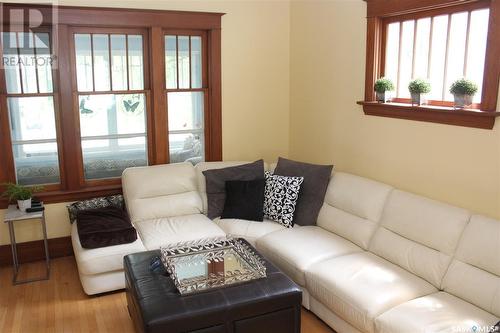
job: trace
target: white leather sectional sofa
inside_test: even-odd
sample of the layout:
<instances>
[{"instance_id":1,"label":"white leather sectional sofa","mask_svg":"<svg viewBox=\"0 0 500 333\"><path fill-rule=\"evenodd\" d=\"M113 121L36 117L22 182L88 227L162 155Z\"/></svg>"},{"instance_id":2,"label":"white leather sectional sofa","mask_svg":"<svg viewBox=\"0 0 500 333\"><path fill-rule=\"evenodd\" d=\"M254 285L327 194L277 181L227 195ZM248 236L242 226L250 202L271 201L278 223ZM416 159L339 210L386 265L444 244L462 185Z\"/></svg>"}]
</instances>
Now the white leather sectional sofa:
<instances>
[{"instance_id":1,"label":"white leather sectional sofa","mask_svg":"<svg viewBox=\"0 0 500 333\"><path fill-rule=\"evenodd\" d=\"M317 315L338 332L483 332L500 320L500 221L473 214L468 211L393 188L378 182L341 172L334 172L316 226L285 228L272 221L256 222L237 220L210 220L203 214L206 210L205 180L201 172L206 169L232 166L242 162L203 162L194 167L188 163L126 169L123 175L123 188L128 211L140 238L135 243L90 250L80 248L75 225L72 232L73 245L83 287L87 295L125 288L121 259L128 253L156 249L164 244L229 234L246 239L303 288L303 305Z\"/></svg>"}]
</instances>

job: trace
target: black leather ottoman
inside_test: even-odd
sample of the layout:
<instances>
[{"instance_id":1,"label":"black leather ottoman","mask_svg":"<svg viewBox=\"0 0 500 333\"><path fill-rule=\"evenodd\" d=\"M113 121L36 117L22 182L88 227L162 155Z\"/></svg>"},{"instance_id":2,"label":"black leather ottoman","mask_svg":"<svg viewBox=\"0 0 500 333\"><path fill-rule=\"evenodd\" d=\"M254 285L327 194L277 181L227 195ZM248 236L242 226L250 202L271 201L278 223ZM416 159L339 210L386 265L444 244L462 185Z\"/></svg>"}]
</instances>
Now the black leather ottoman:
<instances>
[{"instance_id":1,"label":"black leather ottoman","mask_svg":"<svg viewBox=\"0 0 500 333\"><path fill-rule=\"evenodd\" d=\"M159 255L159 251L148 251L129 255L124 258L124 263L127 301L130 315L138 332L163 333L188 332L205 333L300 333L301 290L295 283L267 260L267 277L237 285L207 291L197 294L181 296L175 287L173 282L167 274L151 272L149 267L152 258Z\"/></svg>"}]
</instances>

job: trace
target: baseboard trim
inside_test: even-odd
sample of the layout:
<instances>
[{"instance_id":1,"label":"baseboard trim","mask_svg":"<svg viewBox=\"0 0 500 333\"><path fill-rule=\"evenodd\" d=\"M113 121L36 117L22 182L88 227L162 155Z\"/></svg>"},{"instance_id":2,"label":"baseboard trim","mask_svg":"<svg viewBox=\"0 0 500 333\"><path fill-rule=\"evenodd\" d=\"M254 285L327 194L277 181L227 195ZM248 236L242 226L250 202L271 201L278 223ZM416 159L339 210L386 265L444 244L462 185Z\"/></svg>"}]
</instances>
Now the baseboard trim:
<instances>
[{"instance_id":1,"label":"baseboard trim","mask_svg":"<svg viewBox=\"0 0 500 333\"><path fill-rule=\"evenodd\" d=\"M37 261L45 259L44 245L42 240L41 240L26 242L17 244L17 249L19 262L22 263ZM55 258L73 255L72 243L71 242L71 237L67 237L53 238L48 240L48 243L50 258ZM11 245L0 245L0 266L12 265L12 258Z\"/></svg>"}]
</instances>

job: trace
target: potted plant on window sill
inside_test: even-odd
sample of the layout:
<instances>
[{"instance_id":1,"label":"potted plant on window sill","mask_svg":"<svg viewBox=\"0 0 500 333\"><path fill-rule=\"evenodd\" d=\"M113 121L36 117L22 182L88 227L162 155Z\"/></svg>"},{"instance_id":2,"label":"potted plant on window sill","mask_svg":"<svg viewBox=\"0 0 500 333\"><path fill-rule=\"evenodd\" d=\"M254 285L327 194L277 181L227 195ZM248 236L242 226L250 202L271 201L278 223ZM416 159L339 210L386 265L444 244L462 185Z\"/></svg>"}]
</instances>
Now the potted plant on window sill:
<instances>
[{"instance_id":1,"label":"potted plant on window sill","mask_svg":"<svg viewBox=\"0 0 500 333\"><path fill-rule=\"evenodd\" d=\"M450 88L450 93L454 94L454 107L460 109L464 108L471 105L472 103L473 96L477 93L478 89L477 85L473 81L463 78L453 82Z\"/></svg>"},{"instance_id":2,"label":"potted plant on window sill","mask_svg":"<svg viewBox=\"0 0 500 333\"><path fill-rule=\"evenodd\" d=\"M1 195L7 197L11 201L17 200L18 209L25 213L27 208L31 208L31 203L32 197L34 192L37 192L43 189L43 187L39 186L28 187L26 186L10 183L6 183L8 184L3 184L6 188L4 193Z\"/></svg>"},{"instance_id":3,"label":"potted plant on window sill","mask_svg":"<svg viewBox=\"0 0 500 333\"><path fill-rule=\"evenodd\" d=\"M425 96L425 94L429 93L431 90L431 86L429 82L423 79L413 79L409 84L408 88L411 94L411 101L412 105L417 105L419 106L426 103L427 102Z\"/></svg>"},{"instance_id":4,"label":"potted plant on window sill","mask_svg":"<svg viewBox=\"0 0 500 333\"><path fill-rule=\"evenodd\" d=\"M389 97L388 92L394 90L394 86L391 80L384 77L383 77L375 81L374 88L376 92L376 98L377 102L386 103L389 99Z\"/></svg>"}]
</instances>

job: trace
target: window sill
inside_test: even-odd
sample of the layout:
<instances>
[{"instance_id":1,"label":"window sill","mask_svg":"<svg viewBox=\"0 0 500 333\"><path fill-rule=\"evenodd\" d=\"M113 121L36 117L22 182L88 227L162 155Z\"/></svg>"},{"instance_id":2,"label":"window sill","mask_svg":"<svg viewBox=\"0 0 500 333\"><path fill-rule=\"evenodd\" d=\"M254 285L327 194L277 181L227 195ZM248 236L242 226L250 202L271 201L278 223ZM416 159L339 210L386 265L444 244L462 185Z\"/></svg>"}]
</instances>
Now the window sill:
<instances>
[{"instance_id":1,"label":"window sill","mask_svg":"<svg viewBox=\"0 0 500 333\"><path fill-rule=\"evenodd\" d=\"M459 110L449 107L443 107L424 105L426 106L414 106L402 103L383 103L363 101L358 101L357 104L362 105L365 114L370 115L420 121L468 127L484 129L493 129L496 117L500 117L500 112L485 111L470 109L463 109Z\"/></svg>"},{"instance_id":2,"label":"window sill","mask_svg":"<svg viewBox=\"0 0 500 333\"><path fill-rule=\"evenodd\" d=\"M54 191L37 193L34 195L46 204L52 203L69 202L93 198L98 197L111 195L123 193L122 192L121 184L115 184L111 185L94 186L87 188L76 190L66 190ZM9 205L8 201L4 198L0 198L0 209L5 209Z\"/></svg>"}]
</instances>

